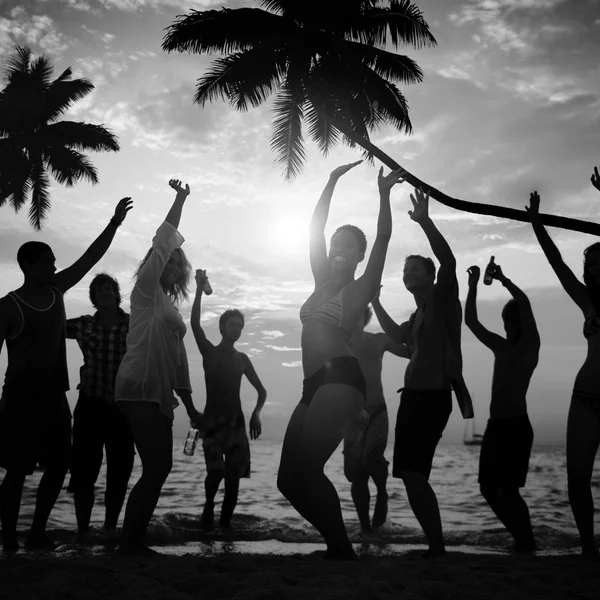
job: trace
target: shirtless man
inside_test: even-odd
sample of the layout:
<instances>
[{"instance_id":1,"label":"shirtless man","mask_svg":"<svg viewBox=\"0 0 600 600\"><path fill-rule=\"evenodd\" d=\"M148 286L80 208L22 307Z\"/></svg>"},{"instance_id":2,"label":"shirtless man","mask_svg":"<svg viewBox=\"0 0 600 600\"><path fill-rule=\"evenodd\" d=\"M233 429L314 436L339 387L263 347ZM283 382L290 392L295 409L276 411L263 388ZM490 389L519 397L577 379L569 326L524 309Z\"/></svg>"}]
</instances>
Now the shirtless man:
<instances>
[{"instance_id":1,"label":"shirtless man","mask_svg":"<svg viewBox=\"0 0 600 600\"><path fill-rule=\"evenodd\" d=\"M366 381L366 403L357 420L351 423L344 437L344 470L346 478L351 482L351 493L363 532L369 532L373 528L380 527L386 520L388 508L388 497L386 489L389 462L384 457L388 439L389 425L388 413L381 380L383 356L386 351L403 358L409 358L408 349L405 344L396 344L384 333L372 333L363 331L372 319L372 309L367 307L363 319L359 324L351 339L351 349L358 361ZM368 482L371 477L377 489L377 494L372 522L369 515L370 496Z\"/></svg>"},{"instance_id":2,"label":"shirtless man","mask_svg":"<svg viewBox=\"0 0 600 600\"><path fill-rule=\"evenodd\" d=\"M465 323L477 338L494 353L494 363L489 420L483 438L480 455L479 480L481 493L497 516L514 538L516 551L530 552L536 550L528 508L518 490L525 485L533 439L533 432L527 413L526 395L532 375L538 363L540 344L540 338L530 302L526 294L502 274L501 266L496 266L494 277L509 291L513 298L505 305L502 311L506 338L489 331L478 320L476 304L477 286L480 276L480 267L473 266L468 269L469 277L468 281L469 289L465 311Z\"/></svg>"},{"instance_id":3,"label":"shirtless man","mask_svg":"<svg viewBox=\"0 0 600 600\"><path fill-rule=\"evenodd\" d=\"M214 500L221 481L225 479L225 490L220 517L220 526L228 529L237 502L240 478L250 478L250 451L240 397L241 378L244 374L258 393L257 403L250 419L249 427L251 439L257 439L261 433L260 413L265 403L267 394L248 356L236 350L233 345L240 338L244 325L244 316L239 310L231 309L222 314L219 320L219 329L222 336L221 342L215 347L207 338L200 324L201 299L206 281L204 271L196 271L197 288L191 315L192 330L203 358L206 388L206 405L201 425L205 430L203 448L207 470L205 485L206 501L201 519L201 526L208 531L214 528Z\"/></svg>"},{"instance_id":4,"label":"shirtless man","mask_svg":"<svg viewBox=\"0 0 600 600\"><path fill-rule=\"evenodd\" d=\"M407 343L411 358L405 373L405 386L402 391L395 432L393 476L403 478L410 505L428 540L429 548L424 557L438 557L446 555L440 513L436 496L428 481L435 451L449 418L452 408L451 390L454 390L464 418L473 417L472 403L462 376L461 331L462 311L458 296L458 284L456 276L456 260L449 246L429 216L428 207L429 195L418 189L411 196L413 210L409 212L410 218L421 226L440 265L436 282L434 262L430 259L419 255L408 256L405 260L403 278L406 289L413 294L417 308L408 321L398 326L382 307L378 299L372 301L375 313L385 333L396 343Z\"/></svg>"},{"instance_id":5,"label":"shirtless man","mask_svg":"<svg viewBox=\"0 0 600 600\"><path fill-rule=\"evenodd\" d=\"M25 476L31 474L39 463L45 470L38 487L33 521L26 543L28 549L52 548L54 544L46 535L47 521L60 492L70 464L71 446L71 413L65 393L69 388L66 351L64 294L81 280L105 254L132 205L130 198L124 198L118 203L113 216L104 230L79 259L69 267L56 274L55 257L48 244L36 241L23 243L17 254L17 261L24 274L24 282L21 287L0 299L0 350L6 339L8 362L0 405L0 465L7 470L0 489L0 519L2 526L4 552L16 552L19 548L17 525Z\"/></svg>"}]
</instances>

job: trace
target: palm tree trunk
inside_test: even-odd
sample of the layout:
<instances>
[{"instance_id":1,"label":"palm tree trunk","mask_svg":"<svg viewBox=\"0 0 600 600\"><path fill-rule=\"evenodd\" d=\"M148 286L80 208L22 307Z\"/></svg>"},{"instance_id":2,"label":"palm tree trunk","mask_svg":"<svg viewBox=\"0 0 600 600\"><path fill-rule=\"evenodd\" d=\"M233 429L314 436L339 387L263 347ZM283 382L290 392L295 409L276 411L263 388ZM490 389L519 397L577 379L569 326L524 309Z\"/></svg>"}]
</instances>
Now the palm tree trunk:
<instances>
[{"instance_id":1,"label":"palm tree trunk","mask_svg":"<svg viewBox=\"0 0 600 600\"><path fill-rule=\"evenodd\" d=\"M494 205L471 202L450 197L428 184L422 181L407 171L405 175L406 180L414 187L422 187L425 192L429 191L430 196L442 204L455 209L471 213L492 216L529 223L529 216L526 211L522 211L511 208ZM362 147L391 169L403 168L395 161L375 145L358 134L343 120L333 117L324 109L320 111L325 118L341 132L354 142ZM600 224L571 218L547 214L540 214L540 218L545 225L575 231L592 235L600 236Z\"/></svg>"}]
</instances>

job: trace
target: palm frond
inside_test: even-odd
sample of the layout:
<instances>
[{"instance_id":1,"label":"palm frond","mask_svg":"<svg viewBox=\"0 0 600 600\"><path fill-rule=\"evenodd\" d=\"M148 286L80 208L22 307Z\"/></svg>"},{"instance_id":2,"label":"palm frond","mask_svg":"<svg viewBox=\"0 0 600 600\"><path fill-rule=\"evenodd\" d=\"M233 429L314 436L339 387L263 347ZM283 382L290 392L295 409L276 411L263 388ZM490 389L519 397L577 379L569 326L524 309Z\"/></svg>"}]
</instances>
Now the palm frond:
<instances>
[{"instance_id":1,"label":"palm frond","mask_svg":"<svg viewBox=\"0 0 600 600\"><path fill-rule=\"evenodd\" d=\"M280 16L260 9L250 8L226 9L219 10L199 11L193 10L186 16L178 16L176 21L167 28L167 32L163 38L162 49L168 52L175 51L197 53L219 53L226 54L243 51L252 48L263 41L275 35L279 36L290 30L290 24Z\"/></svg>"},{"instance_id":2,"label":"palm frond","mask_svg":"<svg viewBox=\"0 0 600 600\"><path fill-rule=\"evenodd\" d=\"M309 102L306 106L304 113L305 119L308 126L308 133L312 140L316 142L319 149L326 157L329 153L330 149L338 144L340 137L340 133L323 114L322 112L319 112L313 104Z\"/></svg>"},{"instance_id":3,"label":"palm frond","mask_svg":"<svg viewBox=\"0 0 600 600\"><path fill-rule=\"evenodd\" d=\"M0 139L0 207L6 202L11 204L17 213L26 202L30 187L29 174L30 176L30 165L27 157L24 151L14 146L9 139Z\"/></svg>"},{"instance_id":4,"label":"palm frond","mask_svg":"<svg viewBox=\"0 0 600 600\"><path fill-rule=\"evenodd\" d=\"M47 91L44 96L47 108L45 112L45 119L50 122L54 122L76 102L82 99L94 90L95 86L88 79L83 78L70 81L58 78L54 80L49 86Z\"/></svg>"},{"instance_id":5,"label":"palm frond","mask_svg":"<svg viewBox=\"0 0 600 600\"><path fill-rule=\"evenodd\" d=\"M302 134L302 127L304 96L302 88L296 87L286 80L274 100L273 109L274 116L273 125L273 133L271 138L270 147L278 156L277 162L284 165L285 179L292 179L300 173L306 157Z\"/></svg>"},{"instance_id":6,"label":"palm frond","mask_svg":"<svg viewBox=\"0 0 600 600\"><path fill-rule=\"evenodd\" d=\"M384 49L388 40L388 35L393 46L408 45L418 48L437 45L437 41L431 32L423 14L417 6L408 0L390 0L390 7L377 7L367 8L360 14L351 15L346 21L346 38Z\"/></svg>"},{"instance_id":7,"label":"palm frond","mask_svg":"<svg viewBox=\"0 0 600 600\"><path fill-rule=\"evenodd\" d=\"M14 78L18 78L19 75L27 75L29 71L31 59L31 49L27 46L22 47L17 45L16 48L11 52L6 60L5 71L5 79L8 83L12 82Z\"/></svg>"},{"instance_id":8,"label":"palm frond","mask_svg":"<svg viewBox=\"0 0 600 600\"><path fill-rule=\"evenodd\" d=\"M37 93L44 92L48 89L52 81L53 69L52 61L46 56L42 55L37 57L32 61L30 69L29 78L28 78L33 88Z\"/></svg>"},{"instance_id":9,"label":"palm frond","mask_svg":"<svg viewBox=\"0 0 600 600\"><path fill-rule=\"evenodd\" d=\"M46 155L46 163L51 173L58 182L69 187L73 186L80 179L85 178L93 184L98 184L98 178L97 171L86 156L72 149L58 146Z\"/></svg>"},{"instance_id":10,"label":"palm frond","mask_svg":"<svg viewBox=\"0 0 600 600\"><path fill-rule=\"evenodd\" d=\"M52 148L63 147L80 150L95 151L109 151L118 152L120 148L117 137L108 129L104 126L82 122L66 121L61 121L53 124L46 127L40 132L43 145L48 148Z\"/></svg>"},{"instance_id":11,"label":"palm frond","mask_svg":"<svg viewBox=\"0 0 600 600\"><path fill-rule=\"evenodd\" d=\"M46 218L50 208L50 182L47 175L46 170L42 163L38 163L31 175L32 184L31 189L31 203L29 211L29 217L31 225L37 230L41 230L42 221Z\"/></svg>"},{"instance_id":12,"label":"palm frond","mask_svg":"<svg viewBox=\"0 0 600 600\"><path fill-rule=\"evenodd\" d=\"M203 106L208 102L220 97L228 100L230 104L239 110L244 111L248 109L248 103L254 107L258 106L273 92L274 88L280 84L285 74L287 58L279 40L275 40L264 43L255 48L217 59L212 63L207 72L197 85L194 101Z\"/></svg>"},{"instance_id":13,"label":"palm frond","mask_svg":"<svg viewBox=\"0 0 600 600\"><path fill-rule=\"evenodd\" d=\"M385 80L407 84L420 83L423 79L423 72L415 61L408 57L369 46L365 44L349 41L336 43L334 49L338 49L345 62L368 67Z\"/></svg>"}]
</instances>

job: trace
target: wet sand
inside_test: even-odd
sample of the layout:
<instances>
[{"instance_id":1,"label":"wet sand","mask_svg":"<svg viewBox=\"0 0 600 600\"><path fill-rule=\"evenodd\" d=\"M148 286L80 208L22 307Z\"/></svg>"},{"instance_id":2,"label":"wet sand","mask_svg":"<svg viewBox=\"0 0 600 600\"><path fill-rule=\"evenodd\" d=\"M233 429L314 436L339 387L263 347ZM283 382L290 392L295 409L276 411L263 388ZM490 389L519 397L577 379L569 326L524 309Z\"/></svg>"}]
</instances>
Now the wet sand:
<instances>
[{"instance_id":1,"label":"wet sand","mask_svg":"<svg viewBox=\"0 0 600 600\"><path fill-rule=\"evenodd\" d=\"M557 599L598 600L600 596L600 560L585 559L576 554L532 556L477 551L467 548L450 549L447 558L433 560L421 558L422 547L378 555L355 546L360 555L358 562L332 562L310 552L322 546L310 544L294 545L296 552L302 545L302 553L282 553L277 544L226 543L211 545L193 543L181 546L155 547L159 554L129 557L100 548L62 547L55 553L20 553L0 559L0 596L3 600L40 599L90 599L102 598L136 600L236 599L275 600L285 599L320 600L418 600Z\"/></svg>"}]
</instances>

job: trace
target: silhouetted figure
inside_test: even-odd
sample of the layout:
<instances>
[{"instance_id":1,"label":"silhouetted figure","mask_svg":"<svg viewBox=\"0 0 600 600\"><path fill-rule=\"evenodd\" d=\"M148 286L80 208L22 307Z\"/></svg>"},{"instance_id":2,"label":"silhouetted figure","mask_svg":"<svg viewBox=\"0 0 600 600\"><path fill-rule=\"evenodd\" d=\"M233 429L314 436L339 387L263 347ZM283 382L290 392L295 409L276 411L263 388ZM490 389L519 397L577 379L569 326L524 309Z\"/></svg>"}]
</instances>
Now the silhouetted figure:
<instances>
[{"instance_id":1,"label":"silhouetted figure","mask_svg":"<svg viewBox=\"0 0 600 600\"><path fill-rule=\"evenodd\" d=\"M251 439L258 439L262 431L260 414L266 400L267 394L248 356L235 349L234 345L240 338L244 325L244 316L239 310L231 309L224 312L219 319L219 330L222 337L220 343L215 346L208 340L200 324L201 300L207 277L196 274L197 290L192 309L191 322L193 332L203 359L206 388L206 404L201 425L204 429L203 448L207 472L205 483L206 500L201 520L202 527L206 530L214 529L214 500L220 484L224 479L225 491L220 516L220 527L228 528L237 503L240 479L250 477L250 448L245 429L245 420L241 404L240 391L242 376L245 375L258 394L256 406L250 418L249 428Z\"/></svg>"},{"instance_id":2,"label":"silhouetted figure","mask_svg":"<svg viewBox=\"0 0 600 600\"><path fill-rule=\"evenodd\" d=\"M76 340L83 354L84 363L80 371L79 397L73 414L73 428L71 476L68 491L74 493L74 499L78 532L82 537L87 533L95 500L94 488L101 468L104 450L106 451L106 474L104 531L110 536L114 535L120 512L124 502L134 461L134 444L129 423L114 401L114 384L118 369L126 350L126 339L129 328L129 315L120 308L121 300L120 288L117 280L104 272L95 276L90 285L89 292L90 301L96 310L95 314L68 319L66 327L67 337Z\"/></svg>"},{"instance_id":3,"label":"silhouetted figure","mask_svg":"<svg viewBox=\"0 0 600 600\"><path fill-rule=\"evenodd\" d=\"M2 524L4 552L13 552L19 549L17 525L25 476L32 473L38 464L46 469L38 486L33 523L25 546L30 549L52 548L54 544L46 535L47 521L61 489L70 464L71 444L71 413L65 393L69 388L66 352L64 294L81 280L105 254L132 204L130 198L124 198L117 205L114 215L102 233L73 265L57 273L52 248L43 242L26 242L17 252L17 261L24 274L24 285L0 299L0 350L6 340L8 361L0 406L0 465L7 470L0 489L0 520Z\"/></svg>"},{"instance_id":4,"label":"silhouetted figure","mask_svg":"<svg viewBox=\"0 0 600 600\"><path fill-rule=\"evenodd\" d=\"M304 378L302 398L293 413L285 434L278 476L278 488L300 514L318 530L327 544L326 557L334 559L356 559L355 554L347 535L336 490L324 473L324 466L343 438L346 425L364 408L366 397L366 382L357 360L353 355L350 343L352 333L368 304L379 288L392 226L390 203L390 191L394 184L403 181L401 169L383 177L383 167L379 173L380 207L376 239L364 274L355 281L355 269L365 256L366 238L360 229L349 224L338 228L332 237L328 256L324 232L332 195L339 177L362 161L334 169L315 209L310 226L310 261L316 289L301 308L300 317L303 325L301 342Z\"/></svg>"},{"instance_id":5,"label":"silhouetted figure","mask_svg":"<svg viewBox=\"0 0 600 600\"><path fill-rule=\"evenodd\" d=\"M444 556L445 550L440 514L436 496L428 481L436 448L445 428L452 410L451 389L455 390L464 418L473 417L471 401L462 376L462 357L460 344L462 311L458 296L458 283L456 277L456 261L449 246L430 218L428 210L429 197L417 188L411 198L414 210L409 212L410 217L421 226L440 265L436 282L433 260L417 255L408 256L405 260L403 278L406 289L414 296L417 308L408 321L398 326L386 312L377 298L373 303L375 313L384 331L395 343L406 343L410 353L410 360L405 372L405 381L397 417L393 464L393 476L403 478L410 505L426 536L429 544L425 557Z\"/></svg>"},{"instance_id":6,"label":"silhouetted figure","mask_svg":"<svg viewBox=\"0 0 600 600\"><path fill-rule=\"evenodd\" d=\"M408 349L405 344L396 344L384 333L371 333L364 330L372 318L372 309L368 306L351 340L351 349L358 361L366 381L366 403L356 419L349 425L344 437L344 470L346 477L351 483L351 493L362 530L368 532L384 524L388 511L388 496L386 487L389 463L384 456L387 445L389 429L389 418L381 378L384 352L389 352L403 358L409 358ZM369 479L373 480L377 490L375 506L372 521L369 512L370 497L369 486Z\"/></svg>"},{"instance_id":7,"label":"silhouetted figure","mask_svg":"<svg viewBox=\"0 0 600 600\"><path fill-rule=\"evenodd\" d=\"M530 381L539 359L540 338L530 302L526 294L504 275L500 266L496 264L494 276L514 297L503 307L502 314L506 338L489 331L478 320L476 303L477 287L481 270L476 266L469 267L469 289L465 309L465 323L477 338L494 353L494 363L489 420L484 434L480 452L479 479L481 493L497 516L514 538L516 551L532 552L536 548L528 508L518 489L525 486L534 434L527 412L526 396Z\"/></svg>"},{"instance_id":8,"label":"silhouetted figure","mask_svg":"<svg viewBox=\"0 0 600 600\"><path fill-rule=\"evenodd\" d=\"M595 243L584 250L583 284L578 279L564 262L558 249L549 236L539 216L540 196L535 192L530 195L530 204L527 208L534 231L543 251L565 290L581 310L584 317L583 334L587 342L588 352L586 358L575 379L567 423L567 464L569 500L581 539L583 556L598 556L599 551L594 538L594 504L591 489L591 481L595 459L600 442L600 243ZM600 192L600 175L596 166L591 181L595 188Z\"/></svg>"},{"instance_id":9,"label":"silhouetted figure","mask_svg":"<svg viewBox=\"0 0 600 600\"><path fill-rule=\"evenodd\" d=\"M135 285L131 295L130 331L127 340L127 350L119 368L115 384L115 399L119 408L127 417L142 465L142 475L131 491L127 503L123 525L120 551L124 553L150 552L145 545L146 531L160 496L162 487L172 468L173 441L172 426L174 415L173 410L178 404L174 392L181 399L191 420L196 422L202 415L195 409L192 399L187 356L183 340L186 330L185 324L175 305L182 299L186 299L191 267L181 248L184 239L177 230L185 201L190 191L188 186L182 189L180 180L170 180L169 184L177 193L165 220L158 229L148 252L135 273Z\"/></svg>"}]
</instances>

